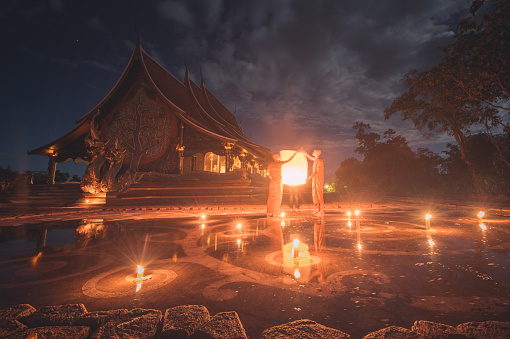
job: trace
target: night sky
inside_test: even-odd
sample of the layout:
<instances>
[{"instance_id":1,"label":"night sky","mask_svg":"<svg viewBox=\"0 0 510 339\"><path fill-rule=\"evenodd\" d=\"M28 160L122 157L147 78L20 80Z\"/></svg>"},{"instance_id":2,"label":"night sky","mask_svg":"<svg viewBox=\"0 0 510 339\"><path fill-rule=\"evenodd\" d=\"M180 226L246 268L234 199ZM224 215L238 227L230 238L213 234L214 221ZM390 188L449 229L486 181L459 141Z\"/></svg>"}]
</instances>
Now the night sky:
<instances>
[{"instance_id":1,"label":"night sky","mask_svg":"<svg viewBox=\"0 0 510 339\"><path fill-rule=\"evenodd\" d=\"M254 141L275 151L303 147L310 152L315 148L322 148L326 169L326 181L330 180L343 159L356 155L352 152L357 145L352 127L357 120L370 123L375 131L381 134L390 127L406 137L413 149L427 147L439 153L450 140L445 134L427 140L409 123L402 123L398 115L385 122L383 111L404 90L399 80L411 69L423 70L432 67L442 56L436 47L450 43L458 20L467 16L471 1L464 0L280 1L276 0L232 1L213 0L193 1L124 1L2 0L0 4L1 64L1 107L2 111L0 165L19 170L47 170L47 157L26 155L27 151L50 142L74 128L76 120L88 112L107 95L126 67L136 42L135 23L143 47L153 58L177 78L183 80L185 61L193 81L200 84L200 68L207 88L235 113L246 135ZM71 163L56 168L81 176L86 166Z\"/></svg>"}]
</instances>

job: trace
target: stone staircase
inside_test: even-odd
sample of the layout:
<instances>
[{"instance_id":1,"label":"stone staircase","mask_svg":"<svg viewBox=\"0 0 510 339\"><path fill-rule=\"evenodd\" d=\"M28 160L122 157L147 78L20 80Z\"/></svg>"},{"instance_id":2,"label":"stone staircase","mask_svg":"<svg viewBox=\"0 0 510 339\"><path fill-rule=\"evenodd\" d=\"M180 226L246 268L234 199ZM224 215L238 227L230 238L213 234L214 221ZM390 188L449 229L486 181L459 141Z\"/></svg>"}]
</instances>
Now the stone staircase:
<instances>
[{"instance_id":1,"label":"stone staircase","mask_svg":"<svg viewBox=\"0 0 510 339\"><path fill-rule=\"evenodd\" d=\"M192 205L217 204L243 204L264 203L267 198L267 192L268 180L245 172L240 171L226 174L204 173L194 173L180 176L153 174L146 175L139 183L132 185L127 192L119 193L108 193L106 199L107 205Z\"/></svg>"},{"instance_id":2,"label":"stone staircase","mask_svg":"<svg viewBox=\"0 0 510 339\"><path fill-rule=\"evenodd\" d=\"M56 207L73 206L82 196L82 191L79 183L58 183L53 185L45 184L29 184L18 187L3 197L3 201L17 206L21 205L38 207L47 206Z\"/></svg>"}]
</instances>

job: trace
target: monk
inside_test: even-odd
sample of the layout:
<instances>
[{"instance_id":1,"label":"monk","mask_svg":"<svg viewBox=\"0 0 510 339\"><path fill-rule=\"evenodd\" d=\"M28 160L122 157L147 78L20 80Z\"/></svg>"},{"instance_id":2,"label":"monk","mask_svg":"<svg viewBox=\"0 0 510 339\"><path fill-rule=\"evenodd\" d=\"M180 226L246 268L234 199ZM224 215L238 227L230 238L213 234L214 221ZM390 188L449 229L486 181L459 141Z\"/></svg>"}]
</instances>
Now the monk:
<instances>
[{"instance_id":1,"label":"monk","mask_svg":"<svg viewBox=\"0 0 510 339\"><path fill-rule=\"evenodd\" d=\"M312 180L312 192L313 202L315 206L316 210L312 214L320 215L324 215L324 200L323 196L324 176L324 167L323 160L318 157L321 155L321 151L319 148L314 150L311 157L304 149L299 149L309 160L313 161L313 169L312 173L306 180L306 182Z\"/></svg>"},{"instance_id":2,"label":"monk","mask_svg":"<svg viewBox=\"0 0 510 339\"><path fill-rule=\"evenodd\" d=\"M274 153L272 157L274 161L268 164L268 174L270 178L269 190L267 204L267 216L272 217L279 214L282 198L283 193L282 172L282 166L292 160L297 153L296 151L291 157L291 158L285 161L281 161L280 153Z\"/></svg>"}]
</instances>

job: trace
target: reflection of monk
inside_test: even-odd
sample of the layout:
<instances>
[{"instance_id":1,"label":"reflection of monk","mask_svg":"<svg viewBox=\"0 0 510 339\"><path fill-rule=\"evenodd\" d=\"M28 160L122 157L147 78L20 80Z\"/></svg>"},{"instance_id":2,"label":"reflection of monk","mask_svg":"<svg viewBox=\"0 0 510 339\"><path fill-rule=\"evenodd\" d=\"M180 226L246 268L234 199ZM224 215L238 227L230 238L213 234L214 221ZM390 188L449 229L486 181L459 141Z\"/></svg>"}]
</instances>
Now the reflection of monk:
<instances>
[{"instance_id":1,"label":"reflection of monk","mask_svg":"<svg viewBox=\"0 0 510 339\"><path fill-rule=\"evenodd\" d=\"M267 216L271 217L279 214L282 198L283 189L282 176L282 166L293 159L297 152L291 156L291 158L285 161L280 161L280 154L276 153L272 156L274 161L268 164L268 173L270 177L269 191L268 195L267 206Z\"/></svg>"},{"instance_id":2,"label":"reflection of monk","mask_svg":"<svg viewBox=\"0 0 510 339\"><path fill-rule=\"evenodd\" d=\"M323 196L324 174L324 165L322 159L319 158L321 151L320 149L315 149L311 156L303 150L299 150L302 151L308 159L313 161L313 169L312 173L306 180L307 182L312 179L312 192L313 202L316 208L313 214L322 215L324 214L324 200Z\"/></svg>"},{"instance_id":3,"label":"reflection of monk","mask_svg":"<svg viewBox=\"0 0 510 339\"><path fill-rule=\"evenodd\" d=\"M316 253L321 253L323 250L325 246L325 228L324 217L322 216L316 220L314 224L314 244Z\"/></svg>"}]
</instances>

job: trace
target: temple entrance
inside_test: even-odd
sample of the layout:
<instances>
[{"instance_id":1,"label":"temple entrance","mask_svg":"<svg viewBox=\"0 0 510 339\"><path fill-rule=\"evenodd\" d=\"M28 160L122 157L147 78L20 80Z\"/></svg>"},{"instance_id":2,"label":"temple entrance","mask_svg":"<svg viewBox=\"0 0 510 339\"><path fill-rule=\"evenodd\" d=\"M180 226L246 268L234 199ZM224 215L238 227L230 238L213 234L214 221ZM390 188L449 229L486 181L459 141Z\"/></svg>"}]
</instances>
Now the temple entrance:
<instances>
[{"instance_id":1,"label":"temple entrance","mask_svg":"<svg viewBox=\"0 0 510 339\"><path fill-rule=\"evenodd\" d=\"M227 157L218 155L212 152L209 152L205 154L204 161L204 171L218 173L226 173L226 158Z\"/></svg>"}]
</instances>

